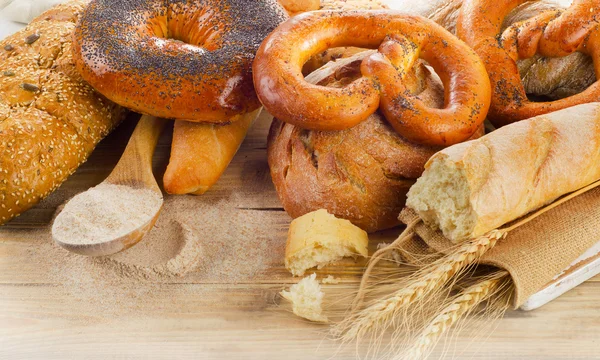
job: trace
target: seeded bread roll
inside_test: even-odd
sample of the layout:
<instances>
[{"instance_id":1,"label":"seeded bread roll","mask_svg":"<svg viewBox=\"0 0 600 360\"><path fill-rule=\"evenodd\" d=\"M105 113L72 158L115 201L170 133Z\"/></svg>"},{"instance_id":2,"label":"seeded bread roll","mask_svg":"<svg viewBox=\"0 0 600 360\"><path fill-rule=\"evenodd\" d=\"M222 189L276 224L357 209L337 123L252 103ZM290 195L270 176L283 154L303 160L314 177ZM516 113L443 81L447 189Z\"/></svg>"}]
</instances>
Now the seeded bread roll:
<instances>
[{"instance_id":1,"label":"seeded bread roll","mask_svg":"<svg viewBox=\"0 0 600 360\"><path fill-rule=\"evenodd\" d=\"M119 123L125 114L124 110L108 101L82 80L75 68L71 52L71 35L79 14L85 6L85 1L75 1L55 7L39 16L29 26L0 42L0 174L0 225L30 208L56 188L87 159L97 143Z\"/></svg>"},{"instance_id":2,"label":"seeded bread roll","mask_svg":"<svg viewBox=\"0 0 600 360\"><path fill-rule=\"evenodd\" d=\"M515 123L495 131L477 140L455 145L438 152L427 162L424 174L408 192L407 206L415 210L426 223L442 230L445 236L456 242L482 235L543 206L563 195L577 190L600 179L600 103L589 103Z\"/></svg>"}]
</instances>

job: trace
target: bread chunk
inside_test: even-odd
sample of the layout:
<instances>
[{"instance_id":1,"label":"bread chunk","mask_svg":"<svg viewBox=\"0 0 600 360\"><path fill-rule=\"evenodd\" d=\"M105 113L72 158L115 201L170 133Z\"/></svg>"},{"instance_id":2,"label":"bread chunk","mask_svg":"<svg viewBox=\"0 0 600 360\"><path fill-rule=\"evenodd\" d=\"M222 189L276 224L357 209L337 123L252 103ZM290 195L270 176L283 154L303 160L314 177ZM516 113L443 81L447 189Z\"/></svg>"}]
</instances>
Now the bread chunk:
<instances>
[{"instance_id":1,"label":"bread chunk","mask_svg":"<svg viewBox=\"0 0 600 360\"><path fill-rule=\"evenodd\" d=\"M288 291L283 290L280 294L292 303L293 309L293 313L298 316L315 322L327 322L328 318L322 314L322 304L324 295L320 285L316 279L316 275L314 272L313 274L304 278L296 284L292 285Z\"/></svg>"},{"instance_id":2,"label":"bread chunk","mask_svg":"<svg viewBox=\"0 0 600 360\"><path fill-rule=\"evenodd\" d=\"M290 225L286 247L285 266L294 276L303 276L306 270L315 267L321 268L327 265L349 256L355 257L360 256L366 257L368 253L368 236L366 232L344 219L339 219L329 213L323 208L295 219Z\"/></svg>"}]
</instances>

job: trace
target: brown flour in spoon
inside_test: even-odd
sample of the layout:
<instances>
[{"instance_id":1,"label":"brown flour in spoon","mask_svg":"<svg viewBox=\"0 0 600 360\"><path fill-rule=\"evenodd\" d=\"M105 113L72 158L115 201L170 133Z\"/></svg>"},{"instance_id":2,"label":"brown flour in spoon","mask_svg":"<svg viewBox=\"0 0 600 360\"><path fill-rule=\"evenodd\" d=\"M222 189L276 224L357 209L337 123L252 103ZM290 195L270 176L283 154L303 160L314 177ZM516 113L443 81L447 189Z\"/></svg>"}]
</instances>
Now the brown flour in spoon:
<instances>
[{"instance_id":1,"label":"brown flour in spoon","mask_svg":"<svg viewBox=\"0 0 600 360\"><path fill-rule=\"evenodd\" d=\"M136 230L141 226L150 222L162 204L162 196L157 192L147 189L137 189L126 186L103 183L75 196L66 204L61 212L56 218L52 227L53 237L64 243L82 245L91 245L101 243L122 237Z\"/></svg>"}]
</instances>

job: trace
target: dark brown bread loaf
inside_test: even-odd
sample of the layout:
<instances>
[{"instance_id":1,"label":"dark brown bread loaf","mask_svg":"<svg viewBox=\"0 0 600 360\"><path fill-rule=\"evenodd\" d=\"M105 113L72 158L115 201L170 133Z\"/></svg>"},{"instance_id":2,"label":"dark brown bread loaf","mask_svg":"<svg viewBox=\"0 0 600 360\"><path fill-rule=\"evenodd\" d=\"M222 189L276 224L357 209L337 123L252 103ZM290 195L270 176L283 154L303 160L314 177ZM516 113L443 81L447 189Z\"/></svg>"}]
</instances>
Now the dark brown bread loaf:
<instances>
[{"instance_id":1,"label":"dark brown bread loaf","mask_svg":"<svg viewBox=\"0 0 600 360\"><path fill-rule=\"evenodd\" d=\"M425 163L439 148L417 145L409 142L397 134L380 114L376 113L367 120L348 130L327 132L309 131L274 120L269 134L268 157L272 178L285 210L294 218L315 210L323 208L338 217L347 219L365 230L370 232L398 225L397 217L405 202L408 189L421 174ZM308 76L307 80L314 83L340 87L360 76L359 65L366 52L332 62ZM431 107L443 107L443 88L439 79L421 64L412 76L415 81L414 91Z\"/></svg>"},{"instance_id":2,"label":"dark brown bread loaf","mask_svg":"<svg viewBox=\"0 0 600 360\"><path fill-rule=\"evenodd\" d=\"M75 68L71 53L71 36L79 14L85 6L85 1L74 1L56 7L42 14L24 29L0 41L0 225L30 208L55 189L86 160L98 142L118 124L125 113L123 109L108 101L82 80Z\"/></svg>"}]
</instances>

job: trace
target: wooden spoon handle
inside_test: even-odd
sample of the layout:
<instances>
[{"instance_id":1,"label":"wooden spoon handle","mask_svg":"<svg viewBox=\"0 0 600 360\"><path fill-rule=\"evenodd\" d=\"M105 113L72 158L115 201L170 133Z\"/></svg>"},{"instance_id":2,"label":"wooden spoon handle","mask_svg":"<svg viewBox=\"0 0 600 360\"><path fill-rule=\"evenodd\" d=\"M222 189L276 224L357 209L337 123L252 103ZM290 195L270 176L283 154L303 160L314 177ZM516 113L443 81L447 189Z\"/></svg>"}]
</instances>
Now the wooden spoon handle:
<instances>
[{"instance_id":1,"label":"wooden spoon handle","mask_svg":"<svg viewBox=\"0 0 600 360\"><path fill-rule=\"evenodd\" d=\"M155 189L160 192L152 170L152 158L160 135L167 121L167 120L146 115L142 115L119 161L111 173L105 181L113 184L127 185L136 188L143 187Z\"/></svg>"}]
</instances>

